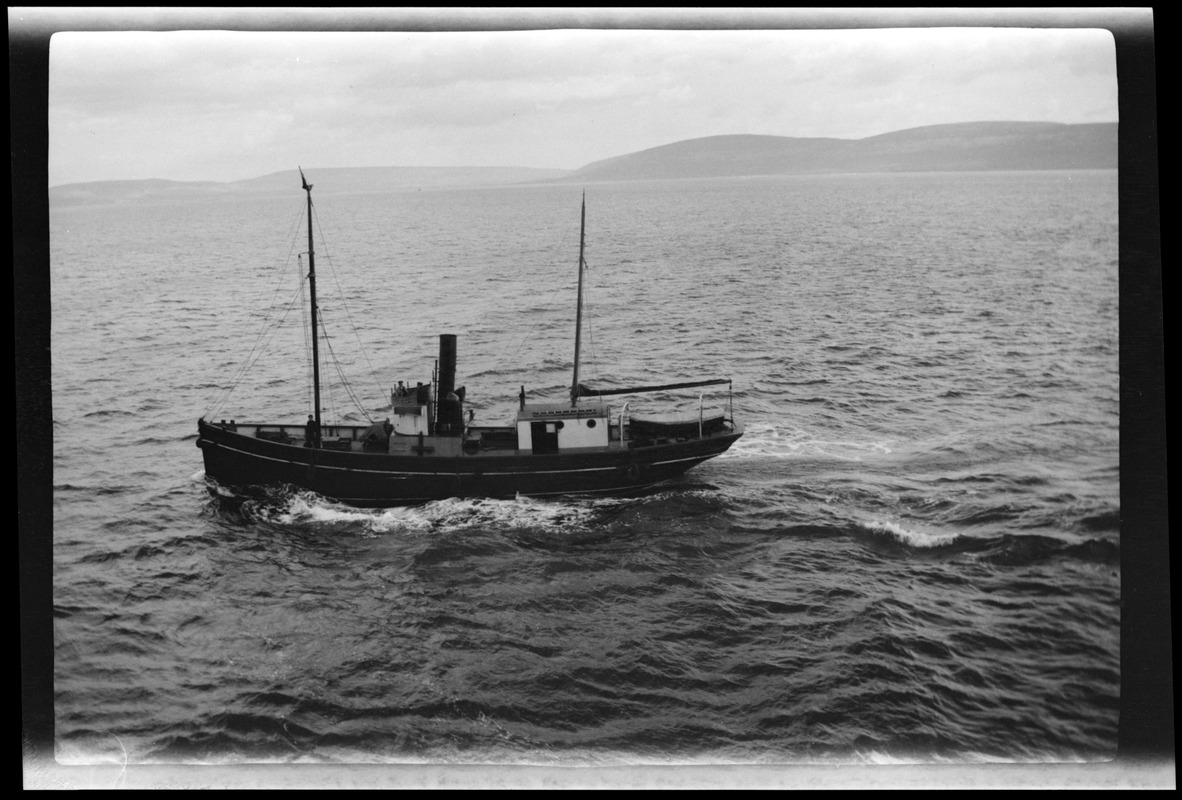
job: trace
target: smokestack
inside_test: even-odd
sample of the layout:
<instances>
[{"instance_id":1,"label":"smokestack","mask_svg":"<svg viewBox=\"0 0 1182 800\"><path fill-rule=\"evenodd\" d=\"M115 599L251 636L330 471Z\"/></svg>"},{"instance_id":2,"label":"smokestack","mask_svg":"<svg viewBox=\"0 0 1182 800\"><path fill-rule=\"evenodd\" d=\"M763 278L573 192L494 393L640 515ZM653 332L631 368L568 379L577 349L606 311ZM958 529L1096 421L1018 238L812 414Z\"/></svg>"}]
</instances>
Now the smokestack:
<instances>
[{"instance_id":1,"label":"smokestack","mask_svg":"<svg viewBox=\"0 0 1182 800\"><path fill-rule=\"evenodd\" d=\"M455 378L457 359L457 337L453 334L440 334L438 394L439 399L446 398L448 394L455 391Z\"/></svg>"},{"instance_id":2,"label":"smokestack","mask_svg":"<svg viewBox=\"0 0 1182 800\"><path fill-rule=\"evenodd\" d=\"M462 401L456 392L455 379L457 356L456 336L452 334L441 334L440 339L437 421L436 429L437 433L447 435L457 435L463 431L462 416Z\"/></svg>"}]
</instances>

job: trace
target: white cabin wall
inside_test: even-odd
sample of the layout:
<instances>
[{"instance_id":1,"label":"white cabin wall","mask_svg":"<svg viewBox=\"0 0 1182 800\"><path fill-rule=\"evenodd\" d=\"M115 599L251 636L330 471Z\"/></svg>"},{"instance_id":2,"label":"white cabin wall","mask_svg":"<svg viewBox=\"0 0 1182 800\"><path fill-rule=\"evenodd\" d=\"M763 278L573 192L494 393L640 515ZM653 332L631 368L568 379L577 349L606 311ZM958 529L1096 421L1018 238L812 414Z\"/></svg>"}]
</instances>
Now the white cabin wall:
<instances>
[{"instance_id":1,"label":"white cabin wall","mask_svg":"<svg viewBox=\"0 0 1182 800\"><path fill-rule=\"evenodd\" d=\"M417 408L418 413L407 413L405 408L396 408L393 417L394 432L403 435L411 435L428 434L428 422L429 418L427 405Z\"/></svg>"},{"instance_id":2,"label":"white cabin wall","mask_svg":"<svg viewBox=\"0 0 1182 800\"><path fill-rule=\"evenodd\" d=\"M526 420L517 422L518 449L525 451L532 451L533 447L532 438L532 433L530 421Z\"/></svg>"},{"instance_id":3,"label":"white cabin wall","mask_svg":"<svg viewBox=\"0 0 1182 800\"><path fill-rule=\"evenodd\" d=\"M559 449L594 447L602 447L608 445L608 431L609 427L607 418L596 418L563 419L564 425L558 432Z\"/></svg>"}]
</instances>

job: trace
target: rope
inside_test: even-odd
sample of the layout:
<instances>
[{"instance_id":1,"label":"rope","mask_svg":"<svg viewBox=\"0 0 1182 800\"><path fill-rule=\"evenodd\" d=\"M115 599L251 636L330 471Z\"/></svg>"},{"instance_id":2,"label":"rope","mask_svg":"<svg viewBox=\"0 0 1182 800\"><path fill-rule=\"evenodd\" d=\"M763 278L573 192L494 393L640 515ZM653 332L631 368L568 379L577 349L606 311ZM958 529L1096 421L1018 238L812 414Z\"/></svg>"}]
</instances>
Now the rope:
<instances>
[{"instance_id":1,"label":"rope","mask_svg":"<svg viewBox=\"0 0 1182 800\"><path fill-rule=\"evenodd\" d=\"M512 356L516 356L525 342L529 340L539 324L541 320L539 318L521 340L513 351ZM547 301L543 306L543 310L547 310L551 307L554 297L558 291L568 287L562 286L558 286ZM497 359L494 365L494 371L500 367L504 360L504 354ZM535 313L534 317L541 317Z\"/></svg>"},{"instance_id":2,"label":"rope","mask_svg":"<svg viewBox=\"0 0 1182 800\"><path fill-rule=\"evenodd\" d=\"M270 300L267 305L268 311L262 322L254 344L232 379L230 385L219 394L203 415L211 417L221 408L249 370L257 361L265 347L265 342L260 346L268 332L268 327L271 323L271 316L284 279L285 270L280 269ZM295 215L292 222L288 227L288 235L292 242L283 263L289 263L296 246L295 239L302 214L302 206L300 212ZM276 321L267 342L273 337L275 331L289 312L294 302L294 297L284 309L278 321ZM299 290L302 294L302 282Z\"/></svg>"},{"instance_id":3,"label":"rope","mask_svg":"<svg viewBox=\"0 0 1182 800\"><path fill-rule=\"evenodd\" d=\"M511 357L515 358L525 343L530 339L540 323L540 318L538 318L513 350ZM573 236L573 231L577 229L577 223L571 222L559 238L559 249L563 248L562 244L570 240ZM554 298L559 291L569 288L567 284L558 284L542 307L543 311L548 311L553 305ZM493 371L497 371L506 360L506 351L511 343L505 346L493 365ZM534 315L535 317L540 317L539 313Z\"/></svg>"},{"instance_id":4,"label":"rope","mask_svg":"<svg viewBox=\"0 0 1182 800\"><path fill-rule=\"evenodd\" d=\"M283 321L294 306L297 300L302 294L302 282L301 287L294 293L280 317L268 331L264 329L260 335L261 347L258 340L228 387L221 394L207 411L206 416L213 417L226 401L245 375L258 361L262 356L271 340L278 331Z\"/></svg>"},{"instance_id":5,"label":"rope","mask_svg":"<svg viewBox=\"0 0 1182 800\"><path fill-rule=\"evenodd\" d=\"M321 328L324 332L323 338L339 377L341 385L350 399L366 419L372 423L372 419L362 405L345 376L340 366L340 362L332 348L332 340L328 332L322 315L321 317Z\"/></svg>"},{"instance_id":6,"label":"rope","mask_svg":"<svg viewBox=\"0 0 1182 800\"><path fill-rule=\"evenodd\" d=\"M306 385L306 408L315 415L314 364L311 340L310 321L308 316L301 314L302 327L304 343ZM300 289L301 307L306 307L307 302L303 290L306 281L301 258L299 258L300 274Z\"/></svg>"},{"instance_id":7,"label":"rope","mask_svg":"<svg viewBox=\"0 0 1182 800\"><path fill-rule=\"evenodd\" d=\"M591 282L587 280L584 287L585 300L584 307L585 311L584 318L588 342L588 357L586 361L589 368L589 372L593 375L592 382L599 382L599 376L596 357L591 315L590 310L595 306L590 302ZM590 272L590 264L584 259L585 268Z\"/></svg>"},{"instance_id":8,"label":"rope","mask_svg":"<svg viewBox=\"0 0 1182 800\"><path fill-rule=\"evenodd\" d=\"M306 207L302 204L289 229L289 236L292 242L285 260L289 264L294 253L299 273L298 287L281 311L277 319L273 319L276 303L286 270L281 270L265 317L251 349L231 380L230 385L219 394L203 416L211 417L215 415L246 375L257 364L298 300L302 306L306 304L305 288L308 278L304 271L301 253L296 252L300 225ZM357 340L359 350L369 368L371 377L379 387L378 394L383 395L376 373L361 342L358 330L344 296L335 267L326 245L323 245L326 259L349 323ZM318 307L316 312L330 356L342 385L350 399L365 418L372 422L371 418L342 371L340 362L332 348L322 312ZM311 375L313 371L310 320L307 315L301 315L308 378L307 407L312 408L314 401ZM323 388L327 397L326 407L335 413L331 382L327 382ZM323 243L324 236L314 209L314 219Z\"/></svg>"},{"instance_id":9,"label":"rope","mask_svg":"<svg viewBox=\"0 0 1182 800\"><path fill-rule=\"evenodd\" d=\"M339 278L335 269L335 265L325 243L324 248L325 257L328 262L340 299L340 305L345 309L345 313L358 345L358 349L370 370L370 377L378 387L376 395L380 397L384 395L384 390L362 344L357 327L353 320L350 308L345 300L345 294L339 282ZM319 223L319 214L314 210L314 217L322 242L326 241ZM359 410L365 413L364 409L359 404Z\"/></svg>"}]
</instances>

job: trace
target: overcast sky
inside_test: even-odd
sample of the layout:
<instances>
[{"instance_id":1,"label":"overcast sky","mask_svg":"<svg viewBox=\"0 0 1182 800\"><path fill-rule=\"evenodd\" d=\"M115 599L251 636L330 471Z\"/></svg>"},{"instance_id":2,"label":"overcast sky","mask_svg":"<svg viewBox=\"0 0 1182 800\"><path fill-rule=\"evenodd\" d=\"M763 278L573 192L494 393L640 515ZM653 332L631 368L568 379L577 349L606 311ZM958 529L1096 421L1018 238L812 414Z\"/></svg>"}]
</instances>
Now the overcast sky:
<instances>
[{"instance_id":1,"label":"overcast sky","mask_svg":"<svg viewBox=\"0 0 1182 800\"><path fill-rule=\"evenodd\" d=\"M634 30L614 29L420 32L122 31L56 33L50 46L49 185L109 179L238 180L292 168L360 166L521 166L574 169L594 161L686 139L722 134L857 138L923 125L981 120L1031 120L1073 123L1118 121L1114 38L1102 28L938 28L852 30Z\"/></svg>"}]
</instances>

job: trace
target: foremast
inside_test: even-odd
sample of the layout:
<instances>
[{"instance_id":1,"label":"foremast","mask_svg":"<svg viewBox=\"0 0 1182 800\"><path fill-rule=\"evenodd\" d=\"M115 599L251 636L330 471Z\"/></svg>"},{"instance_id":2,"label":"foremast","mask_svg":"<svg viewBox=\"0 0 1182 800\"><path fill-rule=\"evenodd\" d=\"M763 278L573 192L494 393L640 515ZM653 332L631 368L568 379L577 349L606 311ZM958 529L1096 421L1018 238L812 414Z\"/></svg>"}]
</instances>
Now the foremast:
<instances>
[{"instance_id":1,"label":"foremast","mask_svg":"<svg viewBox=\"0 0 1182 800\"><path fill-rule=\"evenodd\" d=\"M583 197L581 211L580 240L578 271L578 284L575 341L574 364L571 392L571 407L575 407L580 396L579 373L581 346L581 334L584 286L584 271L585 265L584 254L585 232L585 191Z\"/></svg>"},{"instance_id":2,"label":"foremast","mask_svg":"<svg viewBox=\"0 0 1182 800\"><path fill-rule=\"evenodd\" d=\"M310 293L313 371L314 417L317 431L322 430L321 421L320 370L318 348L318 311L316 293L316 285L314 251L313 220L313 211L311 193L313 186L309 184L300 167L302 185L307 194L309 272L308 276ZM308 446L319 447L318 436L316 441L308 442Z\"/></svg>"}]
</instances>

